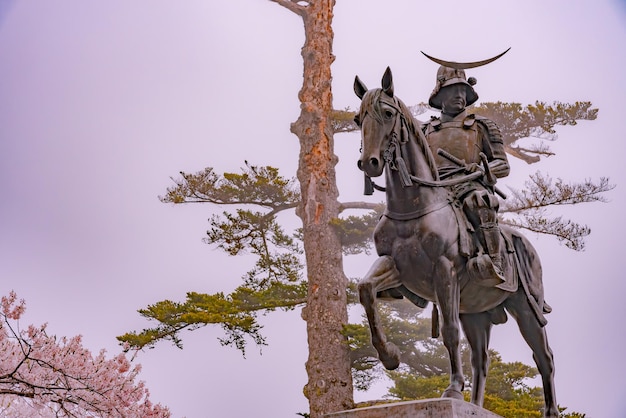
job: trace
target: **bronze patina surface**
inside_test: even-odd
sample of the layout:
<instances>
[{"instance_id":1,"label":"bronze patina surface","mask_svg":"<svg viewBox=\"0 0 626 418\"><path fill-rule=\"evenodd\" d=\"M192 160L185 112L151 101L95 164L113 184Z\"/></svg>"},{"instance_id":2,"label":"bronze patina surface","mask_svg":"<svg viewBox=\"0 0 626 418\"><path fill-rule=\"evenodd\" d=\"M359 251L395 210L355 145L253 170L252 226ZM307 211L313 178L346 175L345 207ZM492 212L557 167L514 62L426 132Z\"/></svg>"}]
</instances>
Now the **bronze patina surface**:
<instances>
[{"instance_id":1,"label":"bronze patina surface","mask_svg":"<svg viewBox=\"0 0 626 418\"><path fill-rule=\"evenodd\" d=\"M441 319L441 334L450 359L450 384L442 396L461 399L464 382L459 344L461 325L471 348L472 378L472 403L482 406L489 359L488 352L491 326L507 321L507 311L518 323L520 331L532 350L543 382L546 418L559 416L554 387L554 360L546 335L544 314L551 310L544 300L541 265L538 254L528 240L516 230L497 224L498 201L495 179L508 175L509 167L497 126L492 122L467 113L466 107L479 98L473 88L475 79L466 79L462 63L455 67L444 65L439 69L435 88L430 98L430 105L442 111L440 116L423 125L413 118L407 107L395 96L391 71L387 69L382 79L382 88L368 90L357 76L353 89L362 102L355 121L361 126L363 149L357 166L370 178L385 175L386 212L377 225L374 235L375 246L379 257L359 284L359 297L368 317L373 344L386 368L395 369L399 364L399 349L386 339L376 308L376 297L382 292L402 295L423 308L429 300L440 310L433 319Z\"/></svg>"}]
</instances>

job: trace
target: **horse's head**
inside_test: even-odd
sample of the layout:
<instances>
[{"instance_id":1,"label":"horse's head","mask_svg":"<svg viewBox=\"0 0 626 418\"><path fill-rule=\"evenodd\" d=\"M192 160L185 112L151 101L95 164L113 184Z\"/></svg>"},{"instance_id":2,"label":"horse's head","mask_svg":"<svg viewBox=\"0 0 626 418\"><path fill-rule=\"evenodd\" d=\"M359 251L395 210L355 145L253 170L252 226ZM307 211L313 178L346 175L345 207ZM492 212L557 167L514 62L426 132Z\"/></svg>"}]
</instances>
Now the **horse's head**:
<instances>
[{"instance_id":1,"label":"horse's head","mask_svg":"<svg viewBox=\"0 0 626 418\"><path fill-rule=\"evenodd\" d=\"M355 93L362 101L359 111L355 117L355 122L361 129L362 146L360 158L357 163L360 170L364 171L369 177L377 177L382 174L385 164L383 156L384 151L388 149L393 136L393 132L399 127L398 119L400 111L399 102L394 96L392 75L391 70L387 68L382 78L382 88L368 90L359 77L355 77L354 88Z\"/></svg>"}]
</instances>

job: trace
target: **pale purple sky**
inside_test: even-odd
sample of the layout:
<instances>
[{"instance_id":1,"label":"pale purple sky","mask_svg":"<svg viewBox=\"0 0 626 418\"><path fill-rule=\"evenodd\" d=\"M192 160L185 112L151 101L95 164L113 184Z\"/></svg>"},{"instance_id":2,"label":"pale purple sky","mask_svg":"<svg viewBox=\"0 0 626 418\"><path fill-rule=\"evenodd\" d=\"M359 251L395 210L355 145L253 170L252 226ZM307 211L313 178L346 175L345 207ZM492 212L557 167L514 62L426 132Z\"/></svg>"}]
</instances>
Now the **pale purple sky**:
<instances>
[{"instance_id":1,"label":"pale purple sky","mask_svg":"<svg viewBox=\"0 0 626 418\"><path fill-rule=\"evenodd\" d=\"M59 335L83 334L86 345L95 351L105 347L111 355L118 351L115 335L148 326L135 311L162 299L183 300L186 291L229 292L249 268L250 258L230 258L201 242L210 215L219 209L203 206L172 207L157 200L180 170L193 172L212 165L218 172L239 170L246 159L255 164L279 166L285 175L294 177L299 143L288 129L299 113L297 94L302 82L303 25L297 16L266 0L160 2L0 1L0 294L13 289L29 303L25 323L49 323L49 330ZM335 108L359 107L351 86L356 73L370 88L378 85L386 65L392 67L397 95L409 104L426 101L434 85L437 66L421 56L420 50L448 60L465 61L484 59L511 47L511 51L496 63L471 71L481 101L592 101L600 110L598 120L558 129L560 139L551 145L558 155L533 166L513 160L513 172L500 185L520 188L529 174L537 170L572 181L608 176L617 185L606 204L588 204L555 211L593 228L584 253L569 250L552 239L528 235L542 257L547 299L554 309L547 329L556 360L558 403L593 417L626 416L626 402L622 396L624 329L626 283L620 269L625 225L624 127L626 8L621 1L547 1L503 2L338 0L335 8L333 86ZM292 417L308 409L304 396L306 348L305 325L297 311L272 313L262 319L269 344L261 353L252 345L245 360L237 351L218 345L219 327L210 327L183 335L184 351L165 343L138 356L154 401L169 405L175 417ZM336 135L341 200L381 200L382 196L362 197L361 175L356 169L360 136ZM494 329L492 346L507 360L532 364L531 354L512 322ZM348 257L345 262L349 277L363 276L374 257ZM381 387L357 399L378 398L385 390ZM297 226L294 215L283 220Z\"/></svg>"}]
</instances>

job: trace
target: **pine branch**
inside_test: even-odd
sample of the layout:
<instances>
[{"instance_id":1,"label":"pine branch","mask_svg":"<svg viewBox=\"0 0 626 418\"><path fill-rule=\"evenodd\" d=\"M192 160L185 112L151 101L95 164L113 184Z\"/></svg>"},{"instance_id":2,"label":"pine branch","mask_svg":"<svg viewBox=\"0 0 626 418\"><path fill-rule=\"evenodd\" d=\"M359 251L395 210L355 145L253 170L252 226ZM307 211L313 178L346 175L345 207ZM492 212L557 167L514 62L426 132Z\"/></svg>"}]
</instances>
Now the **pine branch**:
<instances>
[{"instance_id":1,"label":"pine branch","mask_svg":"<svg viewBox=\"0 0 626 418\"><path fill-rule=\"evenodd\" d=\"M356 113L348 108L343 109L345 110L331 110L331 122L333 129L333 133L352 132L357 131L360 129L354 121L354 118Z\"/></svg>"},{"instance_id":2,"label":"pine branch","mask_svg":"<svg viewBox=\"0 0 626 418\"><path fill-rule=\"evenodd\" d=\"M546 235L553 236L560 242L565 244L567 247L576 251L583 251L585 247L584 239L591 233L590 228L585 225L578 224L569 220L563 220L561 216L549 219L538 213L534 214L524 214L521 219L514 219L504 218L500 222L518 229L525 229L532 232Z\"/></svg>"},{"instance_id":3,"label":"pine branch","mask_svg":"<svg viewBox=\"0 0 626 418\"><path fill-rule=\"evenodd\" d=\"M176 185L168 188L166 195L158 197L162 202L178 204L187 203L208 203L228 205L251 204L269 208L276 212L297 206L300 200L297 182L294 178L287 179L279 175L278 169L270 166L257 166L251 165L246 161L246 167L241 169L241 174L233 173L216 174L212 168L208 167L201 171L194 174L181 172L181 179L172 179Z\"/></svg>"},{"instance_id":4,"label":"pine branch","mask_svg":"<svg viewBox=\"0 0 626 418\"><path fill-rule=\"evenodd\" d=\"M357 113L348 107L343 110L333 110L331 113L331 121L334 133L342 133L358 131L361 130L354 121L356 114ZM407 106L414 118L424 113L429 110L429 106L425 103L422 102L412 106Z\"/></svg>"},{"instance_id":5,"label":"pine branch","mask_svg":"<svg viewBox=\"0 0 626 418\"><path fill-rule=\"evenodd\" d=\"M371 210L376 211L381 213L384 209L385 205L384 203L373 203L360 201L354 201L352 202L340 202L340 212L349 209L358 209Z\"/></svg>"},{"instance_id":6,"label":"pine branch","mask_svg":"<svg viewBox=\"0 0 626 418\"><path fill-rule=\"evenodd\" d=\"M530 164L539 161L541 156L552 155L549 147L543 142L531 148L515 146L516 141L525 138L535 138L545 141L555 141L558 137L554 126L576 125L581 120L593 120L597 118L598 109L592 108L591 102L577 102L570 104L558 102L548 105L544 102L537 101L534 105L528 105L524 107L519 103L486 102L472 108L472 112L493 120L499 127L508 153Z\"/></svg>"},{"instance_id":7,"label":"pine branch","mask_svg":"<svg viewBox=\"0 0 626 418\"><path fill-rule=\"evenodd\" d=\"M504 203L500 210L501 213L517 213L527 210L544 208L549 206L572 205L581 203L600 202L605 202L608 200L601 194L611 190L616 186L609 183L609 179L602 176L597 184L588 178L581 183L567 183L559 178L555 181L548 175L544 175L538 171L530 176L530 179L525 182L525 186L523 190L511 189L512 195Z\"/></svg>"},{"instance_id":8,"label":"pine branch","mask_svg":"<svg viewBox=\"0 0 626 418\"><path fill-rule=\"evenodd\" d=\"M355 254L364 253L369 254L371 248L373 233L375 228L379 221L385 206L380 204L373 207L375 210L360 216L349 216L345 218L336 218L331 221L332 226L340 238L344 254Z\"/></svg>"},{"instance_id":9,"label":"pine branch","mask_svg":"<svg viewBox=\"0 0 626 418\"><path fill-rule=\"evenodd\" d=\"M307 282L291 283L281 283L275 282L260 290L241 286L229 295L218 293L212 295L193 292L189 292L185 302L179 303L167 300L158 302L138 312L147 319L160 323L157 327L145 329L138 333L133 332L117 337L119 341L127 343L134 349L152 348L160 340L170 340L177 348L182 348L182 341L179 334L185 329L194 330L212 324L221 325L227 336L220 339L221 344L234 346L245 355L247 340L250 339L259 346L266 345L266 341L260 332L263 327L257 321L258 313L271 311L278 308L289 310L306 303Z\"/></svg>"},{"instance_id":10,"label":"pine branch","mask_svg":"<svg viewBox=\"0 0 626 418\"><path fill-rule=\"evenodd\" d=\"M513 227L556 237L559 242L563 243L569 248L579 251L584 250L584 240L591 232L589 227L568 220L564 220L561 216L553 217L548 216L547 209L551 207L596 202L604 202L608 200L601 194L611 190L616 186L609 183L608 179L603 177L596 183L588 179L581 183L567 183L560 179L555 180L536 171L525 184L525 188L521 191L511 188L512 194L504 203L500 210L500 214L503 215L502 222ZM512 218L506 214L516 216Z\"/></svg>"}]
</instances>

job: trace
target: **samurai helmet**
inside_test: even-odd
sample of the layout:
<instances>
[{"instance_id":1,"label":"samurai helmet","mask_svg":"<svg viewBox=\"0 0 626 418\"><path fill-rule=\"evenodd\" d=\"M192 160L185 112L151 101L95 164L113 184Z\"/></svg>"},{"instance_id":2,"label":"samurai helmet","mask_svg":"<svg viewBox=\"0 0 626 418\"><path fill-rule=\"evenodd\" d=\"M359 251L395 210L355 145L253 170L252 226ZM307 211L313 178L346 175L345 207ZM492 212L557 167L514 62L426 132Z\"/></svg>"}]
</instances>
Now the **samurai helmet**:
<instances>
[{"instance_id":1,"label":"samurai helmet","mask_svg":"<svg viewBox=\"0 0 626 418\"><path fill-rule=\"evenodd\" d=\"M466 105L469 106L477 101L479 97L478 95L472 86L476 84L477 80L473 77L466 79L465 71L462 69L457 69L441 65L439 68L437 74L437 78L435 87L429 98L429 105L434 108L438 109L442 109L442 100L440 94L442 88L452 85L459 84L464 84L466 88Z\"/></svg>"},{"instance_id":2,"label":"samurai helmet","mask_svg":"<svg viewBox=\"0 0 626 418\"><path fill-rule=\"evenodd\" d=\"M442 109L442 103L440 95L441 89L447 86L458 84L462 84L466 86L466 105L468 106L474 103L478 100L478 96L473 87L477 81L474 77L466 78L464 69L474 68L491 63L505 54L510 48L500 54L492 58L485 60L476 62L462 63L453 62L441 60L428 55L423 52L421 53L434 62L440 64L437 74L436 84L434 89L429 98L429 105L434 108L438 109Z\"/></svg>"}]
</instances>

